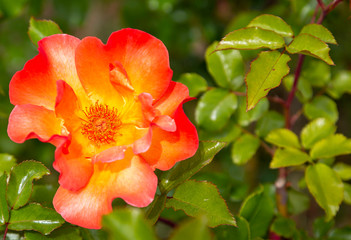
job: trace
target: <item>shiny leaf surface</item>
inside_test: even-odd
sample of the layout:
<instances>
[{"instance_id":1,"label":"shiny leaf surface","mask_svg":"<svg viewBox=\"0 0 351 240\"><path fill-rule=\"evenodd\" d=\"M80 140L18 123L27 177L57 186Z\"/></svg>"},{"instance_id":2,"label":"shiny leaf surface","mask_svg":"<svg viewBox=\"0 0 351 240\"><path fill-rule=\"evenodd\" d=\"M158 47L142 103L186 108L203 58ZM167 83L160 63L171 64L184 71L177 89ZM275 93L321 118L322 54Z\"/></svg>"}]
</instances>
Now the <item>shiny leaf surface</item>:
<instances>
[{"instance_id":1,"label":"shiny leaf surface","mask_svg":"<svg viewBox=\"0 0 351 240\"><path fill-rule=\"evenodd\" d=\"M225 225L217 226L214 230L216 234L217 239L220 240L234 239L239 240L249 240L251 239L250 226L246 219L242 217L236 215L235 220L236 218L237 227Z\"/></svg>"},{"instance_id":2,"label":"shiny leaf surface","mask_svg":"<svg viewBox=\"0 0 351 240\"><path fill-rule=\"evenodd\" d=\"M271 51L269 52L261 52L257 58L251 63L251 67L246 77L247 91L247 110L254 108L257 103L264 97L266 96L271 89L279 86L283 77L289 73L290 69L287 64L290 60L289 56L285 54L282 54L278 51Z\"/></svg>"},{"instance_id":3,"label":"shiny leaf surface","mask_svg":"<svg viewBox=\"0 0 351 240\"><path fill-rule=\"evenodd\" d=\"M339 162L334 165L333 169L339 176L342 180L347 181L351 179L351 166L347 164L340 162Z\"/></svg>"},{"instance_id":4,"label":"shiny leaf surface","mask_svg":"<svg viewBox=\"0 0 351 240\"><path fill-rule=\"evenodd\" d=\"M201 76L195 73L184 73L186 74L182 74L178 80L178 82L180 82L187 86L189 90L189 93L190 97L195 97L201 93L202 92L206 91L207 87L207 83L205 79Z\"/></svg>"},{"instance_id":5,"label":"shiny leaf surface","mask_svg":"<svg viewBox=\"0 0 351 240\"><path fill-rule=\"evenodd\" d=\"M284 37L293 37L293 32L291 28L284 20L279 17L273 15L267 14L263 14L253 19L248 25L248 27L258 27L263 29L270 30Z\"/></svg>"},{"instance_id":6,"label":"shiny leaf surface","mask_svg":"<svg viewBox=\"0 0 351 240\"><path fill-rule=\"evenodd\" d=\"M322 139L327 137L335 133L336 129L336 127L332 122L325 118L317 118L309 123L302 129L301 134L301 141L304 148L309 149L317 142Z\"/></svg>"},{"instance_id":7,"label":"shiny leaf surface","mask_svg":"<svg viewBox=\"0 0 351 240\"><path fill-rule=\"evenodd\" d=\"M310 161L310 156L304 152L294 148L286 148L280 149L280 148L276 150L272 160L270 164L270 168L276 168L293 166L297 166L302 164L308 161Z\"/></svg>"},{"instance_id":8,"label":"shiny leaf surface","mask_svg":"<svg viewBox=\"0 0 351 240\"><path fill-rule=\"evenodd\" d=\"M253 157L260 145L260 140L256 137L250 134L245 134L240 137L240 138L236 140L232 146L231 153L232 160L234 164L241 165L246 164L248 160L249 160Z\"/></svg>"},{"instance_id":9,"label":"shiny leaf surface","mask_svg":"<svg viewBox=\"0 0 351 240\"><path fill-rule=\"evenodd\" d=\"M162 173L159 178L159 186L162 193L167 193L174 188L180 184L188 179L196 173L202 168L211 162L213 158L226 144L225 142L220 142L212 141L202 142L200 141L198 150L194 156L186 160L177 163L173 168L168 171Z\"/></svg>"},{"instance_id":10,"label":"shiny leaf surface","mask_svg":"<svg viewBox=\"0 0 351 240\"><path fill-rule=\"evenodd\" d=\"M318 164L308 166L306 170L305 178L309 190L319 205L325 210L326 214L326 220L328 221L332 219L336 214L343 199L343 195L344 191L342 182L338 176L331 168L326 165L321 163L316 163Z\"/></svg>"},{"instance_id":11,"label":"shiny leaf surface","mask_svg":"<svg viewBox=\"0 0 351 240\"><path fill-rule=\"evenodd\" d=\"M323 139L315 144L312 148L310 152L310 154L313 159L324 158L328 158L336 156L343 155L351 153L351 139L347 139L346 137L341 134L335 134Z\"/></svg>"},{"instance_id":12,"label":"shiny leaf surface","mask_svg":"<svg viewBox=\"0 0 351 240\"><path fill-rule=\"evenodd\" d=\"M302 54L309 55L324 61L325 62L330 65L334 65L334 63L330 57L329 54L330 49L326 43L325 43L319 39L309 34L303 33L295 37L293 41L286 48L287 51L292 54Z\"/></svg>"},{"instance_id":13,"label":"shiny leaf surface","mask_svg":"<svg viewBox=\"0 0 351 240\"><path fill-rule=\"evenodd\" d=\"M285 147L300 148L300 145L299 140L296 134L290 130L288 129L282 128L278 128L280 129L275 129L270 132L266 137L265 140L270 143L277 146L281 147Z\"/></svg>"},{"instance_id":14,"label":"shiny leaf surface","mask_svg":"<svg viewBox=\"0 0 351 240\"><path fill-rule=\"evenodd\" d=\"M7 199L8 203L11 208L16 209L26 204L28 201L32 192L32 183L34 179L39 179L45 175L50 174L50 171L42 164L38 162L32 161L24 161L13 168L8 185L7 194Z\"/></svg>"},{"instance_id":15,"label":"shiny leaf surface","mask_svg":"<svg viewBox=\"0 0 351 240\"><path fill-rule=\"evenodd\" d=\"M129 208L125 209L118 209L110 214L103 216L102 224L104 229L108 231L110 239L120 239L127 240L131 239L136 240L156 240L155 234L154 234L153 230L149 224L144 218L140 209L134 208Z\"/></svg>"},{"instance_id":16,"label":"shiny leaf surface","mask_svg":"<svg viewBox=\"0 0 351 240\"><path fill-rule=\"evenodd\" d=\"M62 34L62 32L58 25L54 22L50 20L37 20L32 17L31 16L30 23L28 33L29 35L31 40L36 47L38 47L38 41L45 37L56 34Z\"/></svg>"},{"instance_id":17,"label":"shiny leaf surface","mask_svg":"<svg viewBox=\"0 0 351 240\"><path fill-rule=\"evenodd\" d=\"M1 176L5 173L10 173L11 168L16 165L16 160L12 155L4 153L0 153L0 176Z\"/></svg>"},{"instance_id":18,"label":"shiny leaf surface","mask_svg":"<svg viewBox=\"0 0 351 240\"><path fill-rule=\"evenodd\" d=\"M256 237L263 237L267 232L272 219L274 215L274 206L272 200L269 196L264 190L264 189L261 185L257 190L246 198L241 207L240 212L240 216L246 219L250 225L251 235L252 240Z\"/></svg>"},{"instance_id":19,"label":"shiny leaf surface","mask_svg":"<svg viewBox=\"0 0 351 240\"><path fill-rule=\"evenodd\" d=\"M311 35L327 43L336 44L338 44L337 43L334 37L330 31L326 28L320 24L309 24L304 26L300 33L306 33Z\"/></svg>"},{"instance_id":20,"label":"shiny leaf surface","mask_svg":"<svg viewBox=\"0 0 351 240\"><path fill-rule=\"evenodd\" d=\"M207 92L201 97L195 112L195 119L199 126L204 128L209 131L218 131L224 127L228 121L231 116L237 108L237 97L232 93L226 90L217 88L211 90Z\"/></svg>"},{"instance_id":21,"label":"shiny leaf surface","mask_svg":"<svg viewBox=\"0 0 351 240\"><path fill-rule=\"evenodd\" d=\"M189 180L180 185L175 191L173 198L167 200L166 205L169 209L171 207L177 210L183 210L188 216L198 217L203 215L207 217L208 221L208 226L213 227L223 224L231 225L236 226L235 220L229 210L224 200L220 195L216 186L210 183L206 182L200 182Z\"/></svg>"},{"instance_id":22,"label":"shiny leaf surface","mask_svg":"<svg viewBox=\"0 0 351 240\"><path fill-rule=\"evenodd\" d=\"M8 220L9 216L9 211L6 199L7 178L7 175L3 174L5 175L0 176L0 225L1 225L5 224Z\"/></svg>"},{"instance_id":23,"label":"shiny leaf surface","mask_svg":"<svg viewBox=\"0 0 351 240\"><path fill-rule=\"evenodd\" d=\"M64 221L60 215L55 211L51 209L45 208L38 204L33 203L26 206L16 210L11 211L11 217L9 223L9 229L18 231L27 230L32 230L37 231L43 234L48 234L54 230L62 225Z\"/></svg>"},{"instance_id":24,"label":"shiny leaf surface","mask_svg":"<svg viewBox=\"0 0 351 240\"><path fill-rule=\"evenodd\" d=\"M338 120L339 116L337 106L335 102L329 98L325 96L317 96L310 102L304 105L304 113L308 119L312 120L318 118L322 117L327 119L334 123Z\"/></svg>"},{"instance_id":25,"label":"shiny leaf surface","mask_svg":"<svg viewBox=\"0 0 351 240\"><path fill-rule=\"evenodd\" d=\"M219 43L216 50L235 49L243 50L246 49L253 49L268 48L273 50L278 49L284 47L285 43L283 37L276 33L272 31L266 30L256 27L252 27L248 28L243 28L232 32L226 35Z\"/></svg>"},{"instance_id":26,"label":"shiny leaf surface","mask_svg":"<svg viewBox=\"0 0 351 240\"><path fill-rule=\"evenodd\" d=\"M192 219L189 221L182 224L178 227L174 231L170 239L171 240L183 240L187 239L196 240L210 240L212 239L211 234L207 226L207 219L204 217L200 217L198 218Z\"/></svg>"},{"instance_id":27,"label":"shiny leaf surface","mask_svg":"<svg viewBox=\"0 0 351 240\"><path fill-rule=\"evenodd\" d=\"M205 56L208 71L216 82L218 86L229 89L236 90L241 87L244 81L244 63L241 55L238 50L214 51L218 43L216 42L207 48Z\"/></svg>"}]
</instances>

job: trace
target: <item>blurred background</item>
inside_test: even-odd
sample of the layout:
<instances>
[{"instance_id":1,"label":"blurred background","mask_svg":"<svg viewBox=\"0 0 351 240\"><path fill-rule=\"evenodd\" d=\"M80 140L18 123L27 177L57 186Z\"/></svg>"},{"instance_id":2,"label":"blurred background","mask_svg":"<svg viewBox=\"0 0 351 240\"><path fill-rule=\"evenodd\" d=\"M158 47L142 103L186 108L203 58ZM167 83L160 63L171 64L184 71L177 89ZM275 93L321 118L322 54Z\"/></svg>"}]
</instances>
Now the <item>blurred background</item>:
<instances>
[{"instance_id":1,"label":"blurred background","mask_svg":"<svg viewBox=\"0 0 351 240\"><path fill-rule=\"evenodd\" d=\"M53 174L43 180L57 185L57 175L51 166L54 159L54 147L35 140L28 141L23 144L17 144L10 141L6 131L8 117L13 107L9 102L8 85L14 73L22 69L26 61L34 57L38 53L27 34L30 17L53 20L59 25L63 32L81 38L88 36L95 36L106 42L110 33L125 27L135 28L145 31L162 40L169 51L171 67L174 72L174 80L178 79L182 73L193 72L199 74L207 80L208 84L212 85L213 81L207 71L204 57L207 47L215 41L219 41L226 33L245 26L256 16L263 13L268 13L280 16L291 25L296 34L306 24L310 22L316 5L316 0L159 0L15 0L0 0L0 153L9 153L13 155L20 161L28 159L34 159L42 162L51 169ZM229 149L224 149L216 158L214 162L196 176L197 179L208 180L215 183L235 214L245 196L259 183L274 182L276 178L276 172L267 168L271 157L262 150L257 153L253 160L244 166L237 166L232 163ZM336 8L326 19L323 24L333 33L338 43L338 46L331 46L331 56L336 65L329 70L331 75L339 69L351 69L351 36L349 3L345 1ZM351 99L349 95L343 95L337 102L339 111L338 132L342 132L346 137L351 137L351 110L350 105ZM309 215L323 216L323 212L312 202L312 208L300 219L305 219L298 224L307 224ZM341 219L340 224L349 223L350 209L338 215ZM186 106L188 115L194 120L195 100ZM284 97L286 93L283 88L277 88L273 93ZM306 120L302 118L294 130L298 132ZM252 59L252 55L245 56L247 63ZM293 71L296 58L290 64ZM299 103L295 100L295 108L299 108Z\"/></svg>"}]
</instances>

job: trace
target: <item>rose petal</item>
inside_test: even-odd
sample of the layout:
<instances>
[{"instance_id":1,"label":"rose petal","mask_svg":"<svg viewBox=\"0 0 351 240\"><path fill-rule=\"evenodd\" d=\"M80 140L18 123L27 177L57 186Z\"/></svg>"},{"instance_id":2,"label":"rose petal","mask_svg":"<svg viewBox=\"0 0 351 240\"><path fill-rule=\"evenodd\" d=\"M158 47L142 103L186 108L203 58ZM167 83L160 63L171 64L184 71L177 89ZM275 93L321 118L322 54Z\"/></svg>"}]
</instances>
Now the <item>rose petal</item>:
<instances>
[{"instance_id":1,"label":"rose petal","mask_svg":"<svg viewBox=\"0 0 351 240\"><path fill-rule=\"evenodd\" d=\"M146 120L150 121L151 123L157 114L153 106L152 105L153 101L152 96L148 93L141 93L138 97L139 100L141 104L141 108Z\"/></svg>"},{"instance_id":2,"label":"rose petal","mask_svg":"<svg viewBox=\"0 0 351 240\"><path fill-rule=\"evenodd\" d=\"M152 166L161 170L168 170L177 162L188 158L194 155L198 147L198 137L196 129L194 125L190 121L185 114L181 106L176 110L174 118L177 128L175 132L169 132L162 129L156 126L153 126L153 134L151 146L147 152L141 154L144 159Z\"/></svg>"},{"instance_id":3,"label":"rose petal","mask_svg":"<svg viewBox=\"0 0 351 240\"><path fill-rule=\"evenodd\" d=\"M185 100L189 98L189 91L187 87L183 84L178 82L174 82L172 81L164 95L154 104L154 107L159 111L161 115L168 115L172 116L176 110L177 110L179 105L183 103Z\"/></svg>"},{"instance_id":4,"label":"rose petal","mask_svg":"<svg viewBox=\"0 0 351 240\"><path fill-rule=\"evenodd\" d=\"M132 154L131 151L127 151L125 159L113 163L105 164L99 163L95 164L94 173L86 187L79 191L75 192L67 190L62 187L59 188L54 198L53 203L56 211L60 213L66 221L87 228L97 229L101 227L101 221L102 215L107 214L112 211L111 203L113 199L118 197L124 199L128 204L139 207L144 207L152 202L157 186L157 178L150 167L138 156Z\"/></svg>"},{"instance_id":5,"label":"rose petal","mask_svg":"<svg viewBox=\"0 0 351 240\"><path fill-rule=\"evenodd\" d=\"M169 85L172 75L172 71L169 66L169 58L167 49L160 40L142 31L133 29L125 29L112 33L106 45L106 50L110 55L111 60L120 62L123 66L127 73L130 81L137 94L145 92L150 93L154 99L159 99Z\"/></svg>"},{"instance_id":6,"label":"rose petal","mask_svg":"<svg viewBox=\"0 0 351 240\"><path fill-rule=\"evenodd\" d=\"M116 147L111 147L101 152L93 157L93 163L101 162L102 163L110 163L119 160L123 159L125 156L125 151L127 150L127 146L114 146Z\"/></svg>"},{"instance_id":7,"label":"rose petal","mask_svg":"<svg viewBox=\"0 0 351 240\"><path fill-rule=\"evenodd\" d=\"M90 98L94 102L98 101L102 104L106 104L112 107L116 107L120 108L124 106L124 101L123 97L116 91L112 84L110 80L110 64L116 62L116 59L111 59L102 42L98 39L94 37L85 37L78 46L76 50L76 58L75 58L77 70L80 80L86 93Z\"/></svg>"},{"instance_id":8,"label":"rose petal","mask_svg":"<svg viewBox=\"0 0 351 240\"><path fill-rule=\"evenodd\" d=\"M22 70L17 72L13 77L10 83L9 92L11 103L15 105L26 104L31 104L45 107L49 109L53 110L55 105L56 91L56 81L61 79L70 84L79 96L83 91L76 72L74 56L76 47L81 40L69 35L60 34L47 37L39 41L39 54L31 60L27 62Z\"/></svg>"},{"instance_id":9,"label":"rose petal","mask_svg":"<svg viewBox=\"0 0 351 240\"><path fill-rule=\"evenodd\" d=\"M64 188L71 191L76 191L86 186L90 179L93 173L93 165L90 159L85 158L82 152L82 147L74 142L68 147L63 144L56 149L55 154L55 160L52 166L60 173L59 180L59 184Z\"/></svg>"},{"instance_id":10,"label":"rose petal","mask_svg":"<svg viewBox=\"0 0 351 240\"><path fill-rule=\"evenodd\" d=\"M66 134L62 132L61 121L56 117L54 112L43 107L29 104L25 105L21 105L15 106L11 113L9 117L9 122L7 131L9 136L11 140L18 143L22 143L26 140L34 138L38 138L41 142L49 142L55 145L59 144L66 137L59 137Z\"/></svg>"},{"instance_id":11,"label":"rose petal","mask_svg":"<svg viewBox=\"0 0 351 240\"><path fill-rule=\"evenodd\" d=\"M175 132L177 127L175 121L170 117L166 115L163 115L156 117L153 122L154 123L159 127L164 130L170 132Z\"/></svg>"}]
</instances>

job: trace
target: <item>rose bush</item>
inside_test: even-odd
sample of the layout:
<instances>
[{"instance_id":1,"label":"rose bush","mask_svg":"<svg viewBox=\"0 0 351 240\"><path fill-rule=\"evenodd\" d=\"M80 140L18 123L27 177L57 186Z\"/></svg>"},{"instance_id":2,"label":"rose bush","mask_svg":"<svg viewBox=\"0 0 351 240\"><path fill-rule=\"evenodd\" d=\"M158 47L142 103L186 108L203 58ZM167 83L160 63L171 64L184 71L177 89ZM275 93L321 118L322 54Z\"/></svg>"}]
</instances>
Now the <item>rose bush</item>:
<instances>
[{"instance_id":1,"label":"rose bush","mask_svg":"<svg viewBox=\"0 0 351 240\"><path fill-rule=\"evenodd\" d=\"M190 98L186 85L171 81L172 74L167 50L161 41L142 31L131 29L123 29L112 34L105 45L96 37L87 37L81 40L69 35L59 34L44 38L39 43L39 54L26 63L23 69L14 75L10 84L10 101L15 106L9 118L8 135L14 142L21 143L28 139L36 138L43 142L48 142L56 146L54 168L60 173L59 182L60 186L53 200L54 206L66 221L87 228L101 228L101 216L112 211L112 199L121 198L129 204L138 207L145 207L152 202L157 186L157 179L154 169L169 170L176 162L189 158L195 153L198 146L198 136L195 128L183 112L182 104Z\"/></svg>"}]
</instances>

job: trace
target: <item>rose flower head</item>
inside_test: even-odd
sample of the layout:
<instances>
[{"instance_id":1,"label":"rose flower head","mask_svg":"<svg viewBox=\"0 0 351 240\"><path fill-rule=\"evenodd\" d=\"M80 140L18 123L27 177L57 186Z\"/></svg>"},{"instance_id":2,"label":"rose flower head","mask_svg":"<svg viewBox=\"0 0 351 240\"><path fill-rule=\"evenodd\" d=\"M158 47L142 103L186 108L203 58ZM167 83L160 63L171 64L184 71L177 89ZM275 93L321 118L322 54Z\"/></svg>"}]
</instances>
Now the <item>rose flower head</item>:
<instances>
[{"instance_id":1,"label":"rose flower head","mask_svg":"<svg viewBox=\"0 0 351 240\"><path fill-rule=\"evenodd\" d=\"M186 85L172 81L172 71L169 65L168 51L161 41L142 31L131 29L124 29L111 34L106 44L94 37L87 37L81 40L66 34L53 35L42 39L39 43L39 53L25 64L24 68L14 75L10 83L10 101L15 106L9 117L8 134L13 141L21 143L28 139L36 138L43 142L48 142L56 146L54 168L60 173L59 180L60 186L53 200L54 207L66 221L83 227L96 229L100 228L102 215L112 212L112 200L119 197L132 206L145 207L153 201L157 186L157 179L154 169L168 170L177 162L193 156L198 146L198 138L196 129L183 112L182 105L190 97Z\"/></svg>"}]
</instances>

